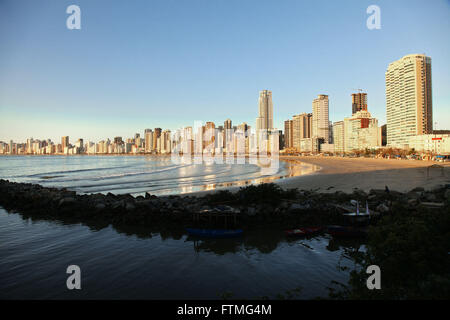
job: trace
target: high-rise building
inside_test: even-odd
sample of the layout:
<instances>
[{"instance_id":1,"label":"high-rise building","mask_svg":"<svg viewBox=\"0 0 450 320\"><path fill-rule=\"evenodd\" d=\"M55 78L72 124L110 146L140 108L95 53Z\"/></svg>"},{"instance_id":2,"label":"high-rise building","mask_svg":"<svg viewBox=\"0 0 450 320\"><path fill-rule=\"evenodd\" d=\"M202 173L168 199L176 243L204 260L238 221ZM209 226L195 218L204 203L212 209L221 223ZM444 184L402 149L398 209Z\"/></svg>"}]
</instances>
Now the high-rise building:
<instances>
[{"instance_id":1,"label":"high-rise building","mask_svg":"<svg viewBox=\"0 0 450 320\"><path fill-rule=\"evenodd\" d=\"M83 146L84 142L82 138L80 138L76 141L75 146L77 149L78 147L78 153L83 153L84 151Z\"/></svg>"},{"instance_id":2,"label":"high-rise building","mask_svg":"<svg viewBox=\"0 0 450 320\"><path fill-rule=\"evenodd\" d=\"M228 142L229 143L231 141L233 134L232 127L232 123L231 119L226 119L228 120L224 121L224 129L222 133L222 147L225 148L226 148Z\"/></svg>"},{"instance_id":3,"label":"high-rise building","mask_svg":"<svg viewBox=\"0 0 450 320\"><path fill-rule=\"evenodd\" d=\"M345 152L345 138L344 131L345 133L344 125L344 121L339 121L334 123L332 128L333 132L333 140L334 148L335 152L341 152L339 153Z\"/></svg>"},{"instance_id":4,"label":"high-rise building","mask_svg":"<svg viewBox=\"0 0 450 320\"><path fill-rule=\"evenodd\" d=\"M324 143L328 143L330 134L329 133L330 128L329 127L329 102L328 95L318 95L318 98L314 99L312 105L313 112L312 113L312 138L316 138L323 139Z\"/></svg>"},{"instance_id":5,"label":"high-rise building","mask_svg":"<svg viewBox=\"0 0 450 320\"><path fill-rule=\"evenodd\" d=\"M153 150L158 152L159 149L160 151L160 146L158 144L158 139L160 138L162 130L161 128L156 128L154 129L153 138Z\"/></svg>"},{"instance_id":6,"label":"high-rise building","mask_svg":"<svg viewBox=\"0 0 450 320\"><path fill-rule=\"evenodd\" d=\"M303 114L293 116L293 137L292 139L293 145L292 147L296 148L299 152L301 149L301 144L300 140L302 139L311 138L311 130L312 114L303 113Z\"/></svg>"},{"instance_id":7,"label":"high-rise building","mask_svg":"<svg viewBox=\"0 0 450 320\"><path fill-rule=\"evenodd\" d=\"M284 147L287 148L292 148L293 146L293 120L286 120L284 123Z\"/></svg>"},{"instance_id":8,"label":"high-rise building","mask_svg":"<svg viewBox=\"0 0 450 320\"><path fill-rule=\"evenodd\" d=\"M354 114L359 111L367 111L367 93L363 93L361 92L359 93L353 93L352 96L352 114Z\"/></svg>"},{"instance_id":9,"label":"high-rise building","mask_svg":"<svg viewBox=\"0 0 450 320\"><path fill-rule=\"evenodd\" d=\"M260 130L262 129L269 130L273 130L273 109L272 96L272 92L268 90L260 91L259 100L259 115L256 120L256 130Z\"/></svg>"},{"instance_id":10,"label":"high-rise building","mask_svg":"<svg viewBox=\"0 0 450 320\"><path fill-rule=\"evenodd\" d=\"M145 134L145 153L150 153L152 152L154 148L153 147L153 131L150 129L145 129L144 136Z\"/></svg>"},{"instance_id":11,"label":"high-rise building","mask_svg":"<svg viewBox=\"0 0 450 320\"><path fill-rule=\"evenodd\" d=\"M171 131L169 130L165 130L161 132L161 135L159 139L160 143L160 153L165 154L171 153Z\"/></svg>"},{"instance_id":12,"label":"high-rise building","mask_svg":"<svg viewBox=\"0 0 450 320\"><path fill-rule=\"evenodd\" d=\"M232 127L232 120L230 119L228 119L224 121L224 129L231 129Z\"/></svg>"},{"instance_id":13,"label":"high-rise building","mask_svg":"<svg viewBox=\"0 0 450 320\"><path fill-rule=\"evenodd\" d=\"M378 126L378 121L376 118L372 118L370 113L367 111L358 111L349 118L344 118L344 152L351 152L357 150L370 149L382 146L382 134L381 127ZM335 141L335 150L340 149L340 145L336 147L336 142ZM337 129L334 133L338 134Z\"/></svg>"},{"instance_id":14,"label":"high-rise building","mask_svg":"<svg viewBox=\"0 0 450 320\"><path fill-rule=\"evenodd\" d=\"M64 136L61 138L62 152L65 152L66 149L69 145L69 136Z\"/></svg>"},{"instance_id":15,"label":"high-rise building","mask_svg":"<svg viewBox=\"0 0 450 320\"><path fill-rule=\"evenodd\" d=\"M208 149L209 152L213 152L215 147L215 138L216 140L215 134L216 136L215 127L215 123L213 122L206 122L205 126L203 126L203 149Z\"/></svg>"},{"instance_id":16,"label":"high-rise building","mask_svg":"<svg viewBox=\"0 0 450 320\"><path fill-rule=\"evenodd\" d=\"M431 58L421 54L411 54L389 64L388 68L385 74L386 82L386 108L387 130L387 145L402 148L407 145L410 137L416 135L431 134L433 129L432 120L432 91L431 68Z\"/></svg>"}]
</instances>

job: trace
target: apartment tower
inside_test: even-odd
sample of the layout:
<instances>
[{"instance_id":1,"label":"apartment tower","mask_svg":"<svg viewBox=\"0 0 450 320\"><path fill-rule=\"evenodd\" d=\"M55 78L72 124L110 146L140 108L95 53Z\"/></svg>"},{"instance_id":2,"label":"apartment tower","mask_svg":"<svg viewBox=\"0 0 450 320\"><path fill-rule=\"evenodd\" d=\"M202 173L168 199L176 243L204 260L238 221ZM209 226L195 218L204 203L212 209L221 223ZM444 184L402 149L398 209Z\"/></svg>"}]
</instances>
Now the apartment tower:
<instances>
[{"instance_id":1,"label":"apartment tower","mask_svg":"<svg viewBox=\"0 0 450 320\"><path fill-rule=\"evenodd\" d=\"M410 54L394 62L390 63L385 74L386 80L386 109L387 131L387 145L393 147L397 147L404 148L409 142L409 137L417 135L431 134L433 130L432 119L432 92L431 69L431 58L421 54Z\"/></svg>"},{"instance_id":2,"label":"apartment tower","mask_svg":"<svg viewBox=\"0 0 450 320\"><path fill-rule=\"evenodd\" d=\"M352 114L354 114L359 111L367 111L367 93L365 93L359 92L361 93L356 93L352 94Z\"/></svg>"},{"instance_id":3,"label":"apartment tower","mask_svg":"<svg viewBox=\"0 0 450 320\"><path fill-rule=\"evenodd\" d=\"M256 130L260 130L262 129L269 130L273 130L273 109L272 96L272 92L268 90L260 91L259 100L259 115L256 120Z\"/></svg>"},{"instance_id":4,"label":"apartment tower","mask_svg":"<svg viewBox=\"0 0 450 320\"><path fill-rule=\"evenodd\" d=\"M314 99L312 105L312 138L322 138L324 141L324 143L328 143L330 134L329 131L330 130L329 125L329 102L328 95L318 95L318 98Z\"/></svg>"}]
</instances>

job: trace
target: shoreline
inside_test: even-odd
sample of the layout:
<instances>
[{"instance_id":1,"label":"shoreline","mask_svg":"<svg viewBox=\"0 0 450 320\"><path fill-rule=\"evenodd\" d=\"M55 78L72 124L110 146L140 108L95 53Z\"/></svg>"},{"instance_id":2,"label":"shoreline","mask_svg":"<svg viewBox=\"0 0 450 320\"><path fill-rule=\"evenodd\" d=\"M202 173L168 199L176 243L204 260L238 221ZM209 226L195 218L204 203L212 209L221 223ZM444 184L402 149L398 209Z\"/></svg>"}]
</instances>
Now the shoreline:
<instances>
[{"instance_id":1,"label":"shoreline","mask_svg":"<svg viewBox=\"0 0 450 320\"><path fill-rule=\"evenodd\" d=\"M173 194L182 197L196 196L200 197L226 190L236 193L240 188L250 185L258 185L262 183L274 183L286 190L296 188L303 190L312 190L324 193L332 193L338 191L350 193L356 188L367 192L372 189L385 189L386 185L390 190L405 192L418 187L430 190L436 186L450 183L450 163L437 163L433 161L402 160L371 158L347 158L332 156L280 156L279 160L285 162L287 171L285 174L276 173L270 176L262 176L258 178L248 180L228 181L208 185L192 186L196 191ZM311 166L302 171L301 164L307 164ZM171 155L156 155L157 158L167 158ZM443 168L428 168L431 166L439 166ZM135 193L135 195L144 195L144 192ZM106 155L94 155L102 157ZM155 155L144 155L151 157ZM164 197L169 195L160 195Z\"/></svg>"},{"instance_id":2,"label":"shoreline","mask_svg":"<svg viewBox=\"0 0 450 320\"><path fill-rule=\"evenodd\" d=\"M147 193L143 196L135 197L129 194L99 194L81 195L67 189L49 188L36 184L11 182L0 178L0 206L10 213L18 213L26 217L41 219L66 221L70 223L94 221L115 226L135 225L159 228L166 230L182 230L188 227L214 227L227 228L227 218L229 227L237 227L247 230L263 227L284 230L305 226L344 225L348 222L342 214L355 211L355 207L351 204L351 200L356 200L363 204L367 202L371 213L376 217L393 212L402 207L410 211L435 209L447 210L450 204L450 184L442 185L430 191L420 188L416 188L406 193L381 189L373 189L368 192L358 188L349 193L338 191L323 193L312 190L285 189L274 183L247 186L234 193L227 190L200 196L189 194L184 196L176 195L158 197Z\"/></svg>"},{"instance_id":3,"label":"shoreline","mask_svg":"<svg viewBox=\"0 0 450 320\"><path fill-rule=\"evenodd\" d=\"M352 193L355 188L368 192L372 189L385 189L386 185L391 190L405 193L413 189L422 187L426 190L432 190L435 186L450 184L450 163L437 163L433 161L425 161L370 158L346 158L331 156L326 157L320 156L280 156L279 160L297 164L306 163L319 167L314 172L276 179L272 182L286 190L294 188L325 193L333 193L337 191ZM180 194L180 196L203 196L223 190L234 192L239 190L240 186L232 186L218 189ZM427 174L427 168L435 165L442 166L443 169L435 168L429 169Z\"/></svg>"},{"instance_id":4,"label":"shoreline","mask_svg":"<svg viewBox=\"0 0 450 320\"><path fill-rule=\"evenodd\" d=\"M431 161L403 160L368 158L346 158L338 157L302 156L284 157L279 159L286 159L293 158L302 162L316 165L322 168L317 174L294 177L277 181L284 188L294 188L319 190L326 193L338 191L351 192L355 188L363 190L367 192L371 189L383 189L387 186L390 190L394 190L400 192L406 192L412 189L420 187L430 190L439 185L444 185L450 183L450 163L438 163Z\"/></svg>"}]
</instances>

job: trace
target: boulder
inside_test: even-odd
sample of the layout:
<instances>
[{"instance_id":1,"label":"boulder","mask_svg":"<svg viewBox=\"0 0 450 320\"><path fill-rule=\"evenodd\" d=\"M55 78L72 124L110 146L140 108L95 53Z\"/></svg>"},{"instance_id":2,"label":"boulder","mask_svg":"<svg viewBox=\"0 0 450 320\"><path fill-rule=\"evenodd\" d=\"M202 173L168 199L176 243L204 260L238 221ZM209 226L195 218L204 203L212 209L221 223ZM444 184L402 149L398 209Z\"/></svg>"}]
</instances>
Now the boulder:
<instances>
[{"instance_id":1,"label":"boulder","mask_svg":"<svg viewBox=\"0 0 450 320\"><path fill-rule=\"evenodd\" d=\"M445 192L444 197L445 199L450 200L450 189L447 189Z\"/></svg>"},{"instance_id":2,"label":"boulder","mask_svg":"<svg viewBox=\"0 0 450 320\"><path fill-rule=\"evenodd\" d=\"M72 205L72 204L76 203L76 199L72 197L65 197L67 198L63 198L59 200L59 205L58 203L59 207L60 207L68 205Z\"/></svg>"},{"instance_id":3,"label":"boulder","mask_svg":"<svg viewBox=\"0 0 450 320\"><path fill-rule=\"evenodd\" d=\"M291 212L301 210L306 210L311 208L311 205L309 203L301 204L297 203L293 203L289 208L290 213Z\"/></svg>"},{"instance_id":4,"label":"boulder","mask_svg":"<svg viewBox=\"0 0 450 320\"><path fill-rule=\"evenodd\" d=\"M433 202L437 200L437 199L436 195L432 193L429 193L425 195L425 199L429 202Z\"/></svg>"},{"instance_id":5,"label":"boulder","mask_svg":"<svg viewBox=\"0 0 450 320\"><path fill-rule=\"evenodd\" d=\"M421 192L413 191L411 191L406 194L406 195L408 199L416 199L416 200L420 199L421 196Z\"/></svg>"},{"instance_id":6,"label":"boulder","mask_svg":"<svg viewBox=\"0 0 450 320\"><path fill-rule=\"evenodd\" d=\"M367 195L365 191L360 189L354 189L353 194L360 197L366 197Z\"/></svg>"},{"instance_id":7,"label":"boulder","mask_svg":"<svg viewBox=\"0 0 450 320\"><path fill-rule=\"evenodd\" d=\"M98 203L95 205L95 209L98 210L102 210L106 208L106 205L103 203Z\"/></svg>"},{"instance_id":8,"label":"boulder","mask_svg":"<svg viewBox=\"0 0 450 320\"><path fill-rule=\"evenodd\" d=\"M251 207L247 208L247 215L250 216L255 216L256 214L256 209L254 207Z\"/></svg>"},{"instance_id":9,"label":"boulder","mask_svg":"<svg viewBox=\"0 0 450 320\"><path fill-rule=\"evenodd\" d=\"M384 213L389 211L389 207L386 204L382 203L380 204L376 207L376 211L381 212L379 213Z\"/></svg>"},{"instance_id":10,"label":"boulder","mask_svg":"<svg viewBox=\"0 0 450 320\"><path fill-rule=\"evenodd\" d=\"M135 207L134 203L130 202L127 202L125 206L126 211L131 211L135 210Z\"/></svg>"}]
</instances>

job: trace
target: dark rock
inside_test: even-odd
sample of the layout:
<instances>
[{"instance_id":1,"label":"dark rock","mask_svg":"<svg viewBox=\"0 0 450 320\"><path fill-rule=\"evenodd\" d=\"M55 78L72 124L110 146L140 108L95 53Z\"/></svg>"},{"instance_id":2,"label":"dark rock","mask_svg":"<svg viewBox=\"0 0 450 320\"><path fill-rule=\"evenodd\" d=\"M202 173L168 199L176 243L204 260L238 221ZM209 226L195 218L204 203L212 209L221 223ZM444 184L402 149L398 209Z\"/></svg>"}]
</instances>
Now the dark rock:
<instances>
[{"instance_id":1,"label":"dark rock","mask_svg":"<svg viewBox=\"0 0 450 320\"><path fill-rule=\"evenodd\" d=\"M429 202L433 202L437 200L437 199L436 195L432 193L429 193L425 195L425 199Z\"/></svg>"},{"instance_id":2,"label":"dark rock","mask_svg":"<svg viewBox=\"0 0 450 320\"><path fill-rule=\"evenodd\" d=\"M365 191L360 189L355 189L353 192L354 195L361 197L366 197L367 195Z\"/></svg>"},{"instance_id":3,"label":"dark rock","mask_svg":"<svg viewBox=\"0 0 450 320\"><path fill-rule=\"evenodd\" d=\"M381 204L376 207L376 211L381 212L379 213L384 213L389 211L389 207L385 204L383 203Z\"/></svg>"},{"instance_id":4,"label":"dark rock","mask_svg":"<svg viewBox=\"0 0 450 320\"><path fill-rule=\"evenodd\" d=\"M132 211L136 209L134 208L136 208L134 203L130 202L126 202L125 206L125 210L128 211Z\"/></svg>"},{"instance_id":5,"label":"dark rock","mask_svg":"<svg viewBox=\"0 0 450 320\"><path fill-rule=\"evenodd\" d=\"M256 209L253 207L248 207L247 210L247 215L250 216L255 216L256 214Z\"/></svg>"},{"instance_id":6,"label":"dark rock","mask_svg":"<svg viewBox=\"0 0 450 320\"><path fill-rule=\"evenodd\" d=\"M386 194L386 191L383 189L371 189L369 193L369 194L373 194L379 196L381 196Z\"/></svg>"},{"instance_id":7,"label":"dark rock","mask_svg":"<svg viewBox=\"0 0 450 320\"><path fill-rule=\"evenodd\" d=\"M450 189L448 189L445 191L444 198L448 200L450 199Z\"/></svg>"},{"instance_id":8,"label":"dark rock","mask_svg":"<svg viewBox=\"0 0 450 320\"><path fill-rule=\"evenodd\" d=\"M416 200L420 199L421 195L421 192L411 191L412 192L408 192L406 195L408 199L416 199Z\"/></svg>"},{"instance_id":9,"label":"dark rock","mask_svg":"<svg viewBox=\"0 0 450 320\"><path fill-rule=\"evenodd\" d=\"M59 207L70 205L72 205L76 203L76 199L72 197L65 197L67 198L62 198L59 202Z\"/></svg>"},{"instance_id":10,"label":"dark rock","mask_svg":"<svg viewBox=\"0 0 450 320\"><path fill-rule=\"evenodd\" d=\"M102 210L106 208L106 205L103 203L98 203L95 205L95 209L98 210Z\"/></svg>"}]
</instances>

